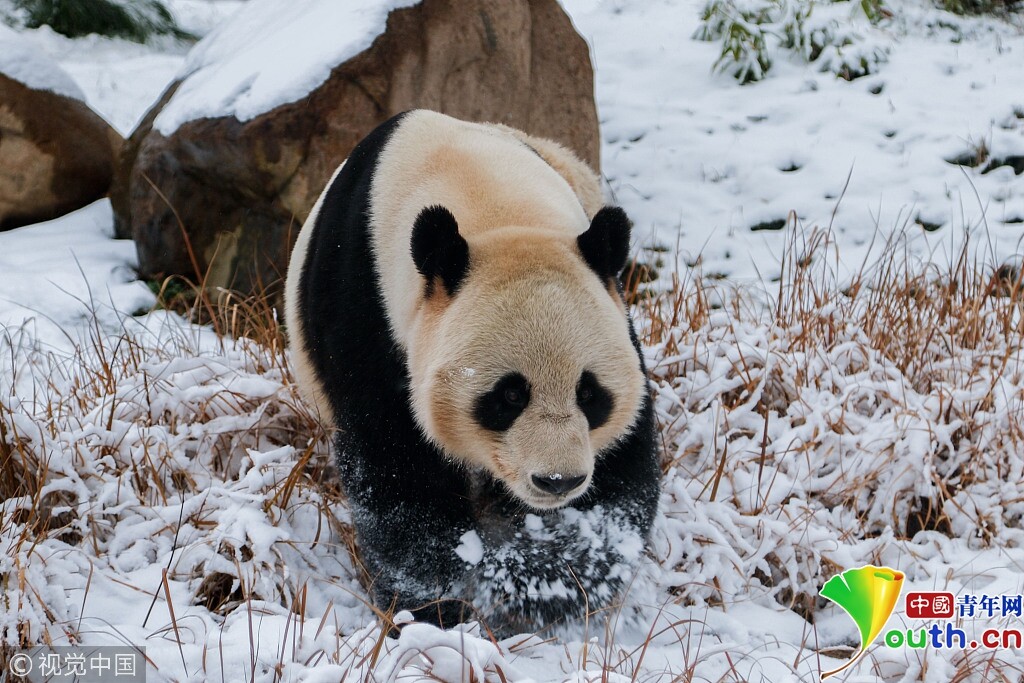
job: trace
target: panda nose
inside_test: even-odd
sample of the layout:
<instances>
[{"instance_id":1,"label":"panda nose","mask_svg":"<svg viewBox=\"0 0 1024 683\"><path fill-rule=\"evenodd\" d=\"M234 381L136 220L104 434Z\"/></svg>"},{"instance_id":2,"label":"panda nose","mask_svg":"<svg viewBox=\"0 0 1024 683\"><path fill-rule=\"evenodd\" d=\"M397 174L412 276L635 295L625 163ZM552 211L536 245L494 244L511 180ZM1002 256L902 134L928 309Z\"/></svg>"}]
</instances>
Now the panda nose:
<instances>
[{"instance_id":1,"label":"panda nose","mask_svg":"<svg viewBox=\"0 0 1024 683\"><path fill-rule=\"evenodd\" d=\"M543 492L555 495L564 495L577 488L586 480L586 475L571 476L567 476L560 473L556 473L548 475L541 475L533 474L531 478L534 485Z\"/></svg>"}]
</instances>

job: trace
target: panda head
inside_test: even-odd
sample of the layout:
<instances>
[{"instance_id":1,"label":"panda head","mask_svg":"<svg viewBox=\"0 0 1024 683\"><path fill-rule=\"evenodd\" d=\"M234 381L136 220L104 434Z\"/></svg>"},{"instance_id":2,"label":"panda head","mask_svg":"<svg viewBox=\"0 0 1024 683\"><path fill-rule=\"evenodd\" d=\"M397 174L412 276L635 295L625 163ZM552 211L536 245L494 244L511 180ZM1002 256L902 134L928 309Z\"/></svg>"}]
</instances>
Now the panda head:
<instances>
[{"instance_id":1,"label":"panda head","mask_svg":"<svg viewBox=\"0 0 1024 683\"><path fill-rule=\"evenodd\" d=\"M606 207L596 214L588 230L576 238L565 233L535 228L507 227L464 240L454 216L444 207L429 207L417 217L412 236L412 257L424 281L423 295L407 348L414 413L421 428L450 457L467 465L485 468L527 506L539 509L557 508L586 493L601 454L629 432L639 411L645 384L639 358L631 339L626 311L615 281L628 255L630 222L621 208Z\"/></svg>"}]
</instances>

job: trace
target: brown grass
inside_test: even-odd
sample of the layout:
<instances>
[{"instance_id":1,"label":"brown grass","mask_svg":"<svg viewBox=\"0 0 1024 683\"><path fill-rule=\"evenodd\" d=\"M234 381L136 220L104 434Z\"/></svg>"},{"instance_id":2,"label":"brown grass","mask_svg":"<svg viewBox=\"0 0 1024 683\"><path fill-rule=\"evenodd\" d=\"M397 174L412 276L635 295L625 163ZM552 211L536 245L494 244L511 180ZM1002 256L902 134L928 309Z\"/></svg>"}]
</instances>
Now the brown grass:
<instances>
[{"instance_id":1,"label":"brown grass","mask_svg":"<svg viewBox=\"0 0 1024 683\"><path fill-rule=\"evenodd\" d=\"M143 428L162 427L172 433L185 428L189 422L203 423L222 415L262 409L264 418L253 433L225 434L211 442L213 475L230 480L249 446L266 439L276 443L294 445L299 455L289 474L268 495L263 509L270 515L288 515L297 489L317 490L325 519L336 519L330 508L343 500L327 457L327 432L301 400L292 383L284 336L277 314L266 296L244 297L232 292L203 292L195 288L190 294L192 313L201 314L220 335L222 349L232 348L244 355L250 373L280 377L286 389L261 406L260 401L227 389L213 392L193 414L182 415L160 404L161 378L149 375L153 362L197 355L196 340L176 331L161 345L127 332L113 337L95 322L69 359L40 351L26 352L12 363L30 362L49 369L32 382L32 396L0 396L0 500L18 504L0 509L0 530L18 530L14 545L7 550L17 558L19 551L31 556L35 545L45 538L57 538L72 545L98 544L103 531L82 534L82 530L108 526L77 517L75 493L57 490L43 495L46 486L62 475L46 458L46 444L63 443L61 431L85 426L84 418L99 419L108 433L117 420L127 420ZM126 474L140 499L154 505L166 505L175 497L197 492L194 475L158 443L143 442L145 453L141 459L125 459L121 442L95 443L85 437L69 445L70 468L79 460L76 451L89 452L90 458L109 456L116 474ZM1 595L21 595L45 612L47 607L24 573L0 573L0 585L15 590ZM231 601L222 582L211 580L201 584L201 601L222 609ZM22 624L12 642L12 633L0 634L5 644L26 646L47 635ZM342 539L354 557L358 557L352 528L335 520L333 532ZM124 388L141 378L142 390L125 396ZM187 521L200 529L205 525L201 515ZM67 636L75 641L74 625L63 625ZM42 414L29 404L43 402ZM182 299L160 303L180 306ZM18 607L0 604L0 612ZM56 615L49 615L53 624L61 622Z\"/></svg>"},{"instance_id":2,"label":"brown grass","mask_svg":"<svg viewBox=\"0 0 1024 683\"><path fill-rule=\"evenodd\" d=\"M897 538L910 540L921 530L932 530L956 539L949 512L976 519L976 543L998 545L997 528L1016 524L1010 512L1005 520L986 518L972 502L976 485L1006 481L1014 455L1024 451L1024 414L1007 414L997 442L985 436L995 406L1006 402L1007 381L1020 392L1024 372L1024 289L1021 265L1005 264L994 267L973 256L969 241L945 263L924 263L907 254L897 236L881 247L881 253L847 279L840 278L838 254L828 232L790 230L780 277L762 288L740 288L726 281L702 278L697 270L674 274L670 286L660 293L639 292L636 311L643 344L657 350L653 373L662 393L673 393L681 386L712 339L734 344L731 390L719 395L724 425L715 441L680 450L678 443L694 415L709 408L691 404L661 413L665 473L675 469L704 483L699 500L720 501L722 484L743 463L754 461L759 504L742 515L776 517L781 511L768 503L775 481L761 476L786 457L821 462L824 440L785 445L769 441L769 430L808 389L821 390L822 371L814 365L840 348L852 350L851 366L885 367L921 395L939 397L941 408L938 422L953 433L952 443L933 454L941 467L931 473L932 495L916 498L906 518L871 519L863 501L871 500L882 476L906 466L889 456L873 472L858 472L856 461L848 461L849 473L829 489L809 496L827 509L846 507L860 516L860 528L848 531L854 539L881 532L884 525L894 526ZM829 566L827 557L809 561L811 574L785 578L792 567L772 553L766 559L774 571L758 578L768 586L778 586L776 600L813 622L816 610L823 606L816 589L842 567ZM972 653L956 660L963 680L973 680L985 669L984 680L1019 680L1018 665L999 657ZM728 427L750 403L763 421L761 429ZM745 349L744 342L752 326L768 336L767 356ZM851 431L841 418L830 426L837 435ZM714 466L701 461L701 452L716 453ZM970 387L975 395L969 402L958 395ZM686 403L685 389L678 389L679 401Z\"/></svg>"},{"instance_id":3,"label":"brown grass","mask_svg":"<svg viewBox=\"0 0 1024 683\"><path fill-rule=\"evenodd\" d=\"M764 324L787 343L780 352L799 365L810 351L829 350L853 339L865 352L890 361L921 392L945 396L952 373L968 384L975 376L998 377L1014 372L1024 336L1024 290L1020 267L987 268L970 258L966 247L945 267L918 265L895 242L886 245L881 258L846 282L840 281L828 232L815 232L805 241L790 240L775 291L751 291L700 278L696 270L672 274L669 288L652 291L645 276L630 276L628 296L635 304L643 344L661 348L663 357L674 357L711 325ZM127 414L147 424L178 428L180 416L153 408L159 386L146 380L144 396L132 397L130 407L117 392L127 378L143 375L155 352L129 333L113 339L96 326L72 358L52 363L62 374L35 388L38 396L53 396L43 415L31 414L0 395L0 501L23 500L12 516L0 517L0 530L15 525L20 531L13 552L25 554L44 538L59 538L68 544L97 543L91 520L77 519L73 493L42 493L55 475L41 454L40 444L58 439L58 427L80 415L103 415L107 428ZM365 586L373 581L362 568L352 528L338 521L330 508L343 500L324 448L328 435L293 390L275 398L271 410L287 417L262 425L263 434L235 435L213 443L218 476L233 477L247 445L269 434L272 441L296 446L298 456L288 475L265 497L264 510L270 517L287 515L299 491L316 490L323 500L323 518L331 519ZM268 295L250 297L167 281L161 289L161 304L212 327L227 346L240 339L255 373L276 373L293 389L281 320ZM305 585L277 596L257 595L238 573L211 572L196 582L196 601L221 615L243 607L253 617L253 599L278 599L295 613L294 630L308 629ZM742 406L761 389L756 409L765 419L760 439L762 467L768 460L768 417L796 399L797 391L779 376L765 375L741 354L736 364L737 388L720 398L726 411ZM138 462L119 461L142 498L157 506L197 488L192 471L179 467L169 453L155 449ZM951 534L944 511L974 475L967 469L936 483L937 496L920 500L904 531L907 536L923 528ZM374 609L385 629L359 643L339 641L333 659L352 671L373 669L382 653L383 635L393 624L393 612ZM626 652L610 645L581 655L579 660L644 681L641 671L649 640ZM0 574L0 595L18 595L34 604L74 642L77 628L52 614L25 572ZM984 669L988 680L1017 680L1014 666L993 656L971 656L957 661L965 681ZM226 390L210 399L209 410L194 416L200 422L224 411L252 409L252 399ZM0 666L15 646L26 646L51 637L26 623L4 635ZM725 442L705 487L707 500L716 501L733 460ZM955 414L952 401L945 419L960 422L958 446L974 443L972 413ZM785 597L791 608L813 620L815 596L790 590ZM701 646L686 645L686 668L676 680L692 680ZM687 371L684 363L659 367L658 380L670 385ZM1018 448L1024 441L1024 418L1009 423L1006 438ZM165 357L195 353L188 339L156 351ZM287 636L281 643L278 672L297 655ZM849 481L850 493L834 492L841 505L872 481ZM154 602L162 597L173 610L166 568L162 585L152 592ZM665 444L680 427L673 421L660 425ZM994 382L975 409L979 411L996 400ZM118 443L100 445L117 462ZM244 548L225 548L227 556L244 559ZM679 457L665 457L665 471L679 465ZM721 680L741 680L736 667ZM204 526L201 513L189 522L198 529ZM688 624L676 624L682 645ZM759 480L758 488L768 492L773 483ZM318 634L325 628L328 611L319 620ZM181 638L174 619L170 638Z\"/></svg>"}]
</instances>

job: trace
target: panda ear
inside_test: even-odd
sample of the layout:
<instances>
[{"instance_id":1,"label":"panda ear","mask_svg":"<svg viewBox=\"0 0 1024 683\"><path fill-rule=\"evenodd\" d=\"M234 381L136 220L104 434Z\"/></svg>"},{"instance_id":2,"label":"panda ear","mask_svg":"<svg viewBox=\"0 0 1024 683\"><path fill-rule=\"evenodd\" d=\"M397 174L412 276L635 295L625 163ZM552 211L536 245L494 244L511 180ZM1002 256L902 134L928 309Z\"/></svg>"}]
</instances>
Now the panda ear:
<instances>
[{"instance_id":1,"label":"panda ear","mask_svg":"<svg viewBox=\"0 0 1024 683\"><path fill-rule=\"evenodd\" d=\"M628 257L631 222L621 207L605 206L594 215L589 229L577 238L577 245L587 264L604 280L617 278L625 265Z\"/></svg>"},{"instance_id":2,"label":"panda ear","mask_svg":"<svg viewBox=\"0 0 1024 683\"><path fill-rule=\"evenodd\" d=\"M423 209L415 220L411 238L411 249L413 260L417 269L427 280L427 296L432 295L436 279L440 279L448 295L454 295L468 270L469 262L468 244L459 233L457 221L449 210L441 206L432 206Z\"/></svg>"}]
</instances>

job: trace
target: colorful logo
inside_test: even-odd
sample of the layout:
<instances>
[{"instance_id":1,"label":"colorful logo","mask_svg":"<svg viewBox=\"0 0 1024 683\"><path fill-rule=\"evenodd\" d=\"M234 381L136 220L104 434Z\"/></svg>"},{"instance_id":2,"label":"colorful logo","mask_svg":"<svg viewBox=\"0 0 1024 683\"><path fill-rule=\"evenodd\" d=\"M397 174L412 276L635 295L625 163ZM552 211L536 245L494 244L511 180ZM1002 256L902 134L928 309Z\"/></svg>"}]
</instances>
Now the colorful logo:
<instances>
[{"instance_id":1,"label":"colorful logo","mask_svg":"<svg viewBox=\"0 0 1024 683\"><path fill-rule=\"evenodd\" d=\"M953 593L929 591L927 592L911 592L906 596L905 605L906 614L908 618L923 619L951 619L954 615L954 598Z\"/></svg>"},{"instance_id":2,"label":"colorful logo","mask_svg":"<svg viewBox=\"0 0 1024 683\"><path fill-rule=\"evenodd\" d=\"M846 669L857 661L878 636L898 602L904 576L902 572L886 567L867 565L862 567L845 571L829 579L820 591L820 595L837 604L851 617L858 627L861 637L860 651L840 668L820 674L823 680Z\"/></svg>"}]
</instances>

